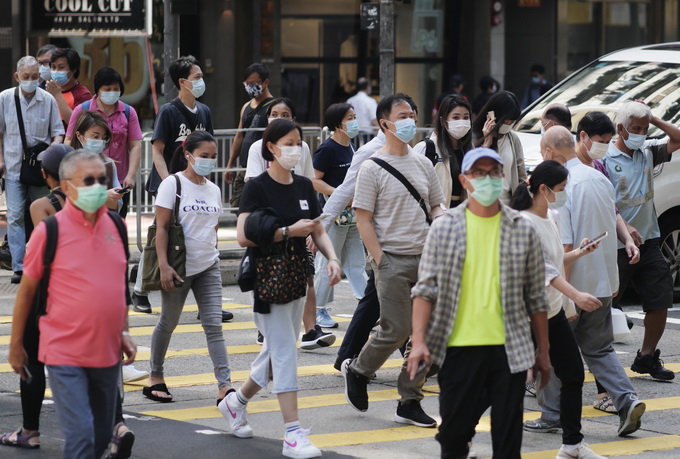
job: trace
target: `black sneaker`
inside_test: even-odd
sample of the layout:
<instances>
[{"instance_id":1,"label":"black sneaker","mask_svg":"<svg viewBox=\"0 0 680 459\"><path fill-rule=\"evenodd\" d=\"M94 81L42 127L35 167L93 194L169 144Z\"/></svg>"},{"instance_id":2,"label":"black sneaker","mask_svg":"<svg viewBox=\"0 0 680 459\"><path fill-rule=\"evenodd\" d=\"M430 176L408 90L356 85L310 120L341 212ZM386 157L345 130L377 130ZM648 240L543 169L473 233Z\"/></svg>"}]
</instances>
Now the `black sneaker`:
<instances>
[{"instance_id":1,"label":"black sneaker","mask_svg":"<svg viewBox=\"0 0 680 459\"><path fill-rule=\"evenodd\" d=\"M300 344L301 349L310 350L316 349L322 347L327 347L333 344L336 340L336 336L331 333L322 331L321 327L319 325L315 325L315 327L302 336L301 345Z\"/></svg>"},{"instance_id":2,"label":"black sneaker","mask_svg":"<svg viewBox=\"0 0 680 459\"><path fill-rule=\"evenodd\" d=\"M334 367L337 371L342 372L342 364L346 358L340 355L339 354L336 358L334 365Z\"/></svg>"},{"instance_id":3,"label":"black sneaker","mask_svg":"<svg viewBox=\"0 0 680 459\"><path fill-rule=\"evenodd\" d=\"M134 291L131 297L133 304L133 310L136 312L148 314L152 312L151 306L147 296L143 295L137 295Z\"/></svg>"},{"instance_id":4,"label":"black sneaker","mask_svg":"<svg viewBox=\"0 0 680 459\"><path fill-rule=\"evenodd\" d=\"M257 334L256 343L260 345L262 345L264 341L264 336L258 330Z\"/></svg>"},{"instance_id":5,"label":"black sneaker","mask_svg":"<svg viewBox=\"0 0 680 459\"><path fill-rule=\"evenodd\" d=\"M345 383L345 395L348 402L352 407L359 411L365 412L368 408L367 384L369 379L367 377L355 372L349 367L353 359L346 359L342 365L342 372Z\"/></svg>"},{"instance_id":6,"label":"black sneaker","mask_svg":"<svg viewBox=\"0 0 680 459\"><path fill-rule=\"evenodd\" d=\"M645 411L646 407L645 403L636 398L638 397L631 394L629 396L632 401L627 407L619 412L620 420L620 425L618 431L618 436L623 437L632 434L640 428L641 424L641 418Z\"/></svg>"},{"instance_id":7,"label":"black sneaker","mask_svg":"<svg viewBox=\"0 0 680 459\"><path fill-rule=\"evenodd\" d=\"M226 311L223 310L222 313L222 317L221 321L223 322L227 322L233 319L233 313ZM198 312L197 315L197 320L200 320L200 312Z\"/></svg>"},{"instance_id":8,"label":"black sneaker","mask_svg":"<svg viewBox=\"0 0 680 459\"><path fill-rule=\"evenodd\" d=\"M21 281L23 275L23 271L15 271L10 280L11 284L19 284Z\"/></svg>"},{"instance_id":9,"label":"black sneaker","mask_svg":"<svg viewBox=\"0 0 680 459\"><path fill-rule=\"evenodd\" d=\"M414 425L420 427L434 427L437 425L436 421L425 413L421 406L420 401L412 400L403 403L399 402L394 418L397 423L408 424Z\"/></svg>"},{"instance_id":10,"label":"black sneaker","mask_svg":"<svg viewBox=\"0 0 680 459\"><path fill-rule=\"evenodd\" d=\"M654 353L654 355L642 355L639 349L637 355L631 368L635 372L644 374L646 373L650 374L653 378L666 381L673 380L675 376L673 371L667 369L663 366L663 362L660 358L660 351L658 348Z\"/></svg>"}]
</instances>

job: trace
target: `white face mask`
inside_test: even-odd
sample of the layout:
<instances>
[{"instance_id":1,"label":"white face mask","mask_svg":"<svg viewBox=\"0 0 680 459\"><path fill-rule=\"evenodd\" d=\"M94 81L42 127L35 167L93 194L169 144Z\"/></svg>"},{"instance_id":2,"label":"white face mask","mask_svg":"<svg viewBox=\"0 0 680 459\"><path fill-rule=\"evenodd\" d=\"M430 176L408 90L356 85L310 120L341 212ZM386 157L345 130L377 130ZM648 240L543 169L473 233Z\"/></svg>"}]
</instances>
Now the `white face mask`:
<instances>
[{"instance_id":1,"label":"white face mask","mask_svg":"<svg viewBox=\"0 0 680 459\"><path fill-rule=\"evenodd\" d=\"M466 135L469 131L471 127L470 120L448 120L447 123L447 131L452 137L456 139L460 139Z\"/></svg>"},{"instance_id":2,"label":"white face mask","mask_svg":"<svg viewBox=\"0 0 680 459\"><path fill-rule=\"evenodd\" d=\"M499 128L498 132L500 135L504 135L510 132L512 128L512 125L504 124Z\"/></svg>"},{"instance_id":3,"label":"white face mask","mask_svg":"<svg viewBox=\"0 0 680 459\"><path fill-rule=\"evenodd\" d=\"M281 152L280 156L274 158L280 163L280 165L286 169L291 170L298 164L301 158L302 154L302 147L297 145L289 146L281 146L275 145Z\"/></svg>"},{"instance_id":4,"label":"white face mask","mask_svg":"<svg viewBox=\"0 0 680 459\"><path fill-rule=\"evenodd\" d=\"M592 141L589 137L591 143L591 147L587 152L589 157L594 160L598 160L604 157L608 151L609 145L607 144Z\"/></svg>"}]
</instances>

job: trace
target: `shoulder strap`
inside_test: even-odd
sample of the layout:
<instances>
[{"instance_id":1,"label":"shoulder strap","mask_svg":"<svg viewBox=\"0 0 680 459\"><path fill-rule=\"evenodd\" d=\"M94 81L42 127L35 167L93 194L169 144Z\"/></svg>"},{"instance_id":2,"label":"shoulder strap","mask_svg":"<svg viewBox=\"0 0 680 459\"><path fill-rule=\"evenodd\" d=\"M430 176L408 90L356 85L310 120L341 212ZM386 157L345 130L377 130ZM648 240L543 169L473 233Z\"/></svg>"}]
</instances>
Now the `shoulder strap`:
<instances>
[{"instance_id":1,"label":"shoulder strap","mask_svg":"<svg viewBox=\"0 0 680 459\"><path fill-rule=\"evenodd\" d=\"M48 293L48 288L51 271L51 265L55 257L58 240L58 222L54 216L49 216L44 221L46 229L46 242L43 254L43 273L40 281L35 303L36 311L36 317L39 318L46 314L46 305Z\"/></svg>"},{"instance_id":2,"label":"shoulder strap","mask_svg":"<svg viewBox=\"0 0 680 459\"><path fill-rule=\"evenodd\" d=\"M49 193L47 197L54 208L57 212L61 210L62 206L57 196L58 191L54 191Z\"/></svg>"},{"instance_id":3,"label":"shoulder strap","mask_svg":"<svg viewBox=\"0 0 680 459\"><path fill-rule=\"evenodd\" d=\"M15 104L17 113L17 117L23 149L24 155L23 155L25 159L27 148L27 143L24 124L20 102L19 93L19 87L16 87L14 94Z\"/></svg>"},{"instance_id":4,"label":"shoulder strap","mask_svg":"<svg viewBox=\"0 0 680 459\"><path fill-rule=\"evenodd\" d=\"M198 109L196 114L191 113L187 108L181 101L179 98L174 98L171 102L178 110L183 116L191 128L191 132L195 132L198 120Z\"/></svg>"},{"instance_id":5,"label":"shoulder strap","mask_svg":"<svg viewBox=\"0 0 680 459\"><path fill-rule=\"evenodd\" d=\"M429 138L424 139L426 147L425 152L425 156L431 161L434 167L439 161L439 158L436 151L436 147L434 142Z\"/></svg>"},{"instance_id":6,"label":"shoulder strap","mask_svg":"<svg viewBox=\"0 0 680 459\"><path fill-rule=\"evenodd\" d=\"M379 158L373 157L368 158L373 161L382 167L388 172L400 181L407 189L413 197L418 203L421 208L425 214L427 224L431 225L432 221L424 201L418 192L408 180L395 168L387 162Z\"/></svg>"},{"instance_id":7,"label":"shoulder strap","mask_svg":"<svg viewBox=\"0 0 680 459\"><path fill-rule=\"evenodd\" d=\"M126 119L129 121L130 117L130 105L124 103L124 111Z\"/></svg>"},{"instance_id":8,"label":"shoulder strap","mask_svg":"<svg viewBox=\"0 0 680 459\"><path fill-rule=\"evenodd\" d=\"M174 175L176 182L176 192L175 205L173 214L174 221L176 225L179 225L179 209L181 197L181 182L179 176L178 178L178 174L174 174Z\"/></svg>"},{"instance_id":9,"label":"shoulder strap","mask_svg":"<svg viewBox=\"0 0 680 459\"><path fill-rule=\"evenodd\" d=\"M122 218L116 211L110 210L108 212L109 217L111 218L116 226L120 236L124 249L126 257L128 261L130 257L128 240L127 229ZM128 279L128 274L127 263L124 276L125 293L126 305L132 304L131 299L129 288Z\"/></svg>"}]
</instances>

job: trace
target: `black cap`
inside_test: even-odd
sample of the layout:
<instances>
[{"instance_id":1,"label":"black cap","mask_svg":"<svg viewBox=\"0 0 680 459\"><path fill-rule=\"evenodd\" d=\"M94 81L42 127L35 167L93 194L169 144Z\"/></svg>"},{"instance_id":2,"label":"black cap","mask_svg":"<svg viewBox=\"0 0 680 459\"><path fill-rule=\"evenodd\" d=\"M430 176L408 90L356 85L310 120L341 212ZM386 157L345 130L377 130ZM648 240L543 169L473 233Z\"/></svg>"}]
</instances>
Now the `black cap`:
<instances>
[{"instance_id":1,"label":"black cap","mask_svg":"<svg viewBox=\"0 0 680 459\"><path fill-rule=\"evenodd\" d=\"M38 155L38 160L42 161L42 167L46 170L54 174L58 174L60 164L64 157L70 152L74 150L71 146L62 144L53 144Z\"/></svg>"}]
</instances>

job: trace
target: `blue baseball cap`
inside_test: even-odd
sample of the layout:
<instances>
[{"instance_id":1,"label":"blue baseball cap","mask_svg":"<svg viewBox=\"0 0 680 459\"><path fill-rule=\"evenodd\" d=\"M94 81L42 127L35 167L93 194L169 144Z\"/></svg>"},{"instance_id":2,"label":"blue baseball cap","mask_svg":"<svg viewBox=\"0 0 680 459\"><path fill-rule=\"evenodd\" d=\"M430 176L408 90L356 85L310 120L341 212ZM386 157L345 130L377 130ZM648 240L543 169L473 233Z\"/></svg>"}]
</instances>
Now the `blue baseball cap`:
<instances>
[{"instance_id":1,"label":"blue baseball cap","mask_svg":"<svg viewBox=\"0 0 680 459\"><path fill-rule=\"evenodd\" d=\"M478 147L469 151L465 154L463 158L461 171L464 173L471 169L475 162L483 158L491 158L503 166L503 161L500 155L495 151L491 149L482 147Z\"/></svg>"}]
</instances>

